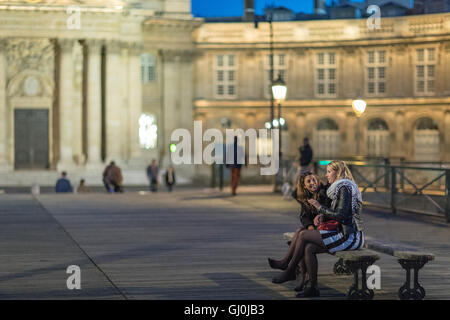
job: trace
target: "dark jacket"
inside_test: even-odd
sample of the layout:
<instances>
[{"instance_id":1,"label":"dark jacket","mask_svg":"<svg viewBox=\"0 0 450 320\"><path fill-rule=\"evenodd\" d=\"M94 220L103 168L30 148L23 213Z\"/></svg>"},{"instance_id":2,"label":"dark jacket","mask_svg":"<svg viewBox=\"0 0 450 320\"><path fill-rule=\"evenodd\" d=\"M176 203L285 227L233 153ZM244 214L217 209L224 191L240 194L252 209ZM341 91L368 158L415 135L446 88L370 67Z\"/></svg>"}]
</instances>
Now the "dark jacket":
<instances>
[{"instance_id":1,"label":"dark jacket","mask_svg":"<svg viewBox=\"0 0 450 320\"><path fill-rule=\"evenodd\" d=\"M110 163L105 169L103 173L103 177L110 183L120 185L118 186L122 185L122 181L123 179L121 171L119 167L115 165L111 165Z\"/></svg>"},{"instance_id":2,"label":"dark jacket","mask_svg":"<svg viewBox=\"0 0 450 320\"><path fill-rule=\"evenodd\" d=\"M306 166L310 164L312 160L313 156L313 152L312 149L308 143L306 146L302 147L299 148L300 156L300 165L302 166Z\"/></svg>"},{"instance_id":3,"label":"dark jacket","mask_svg":"<svg viewBox=\"0 0 450 320\"><path fill-rule=\"evenodd\" d=\"M72 187L69 180L65 178L61 178L57 181L56 185L55 190L57 193L68 193L73 192L72 189Z\"/></svg>"},{"instance_id":4,"label":"dark jacket","mask_svg":"<svg viewBox=\"0 0 450 320\"><path fill-rule=\"evenodd\" d=\"M318 214L317 209L311 205L303 203L302 201L298 200L297 195L297 189L295 189L292 194L292 195L300 205L299 216L300 221L304 228L308 228L310 225L314 225L314 219ZM331 206L331 200L327 197L326 193L328 186L321 185L319 188L318 193L317 201L323 205L327 206Z\"/></svg>"},{"instance_id":5,"label":"dark jacket","mask_svg":"<svg viewBox=\"0 0 450 320\"><path fill-rule=\"evenodd\" d=\"M176 181L175 176L175 171L172 171L172 181L170 184L169 179L169 171L166 171L165 175L165 179L166 185L174 185Z\"/></svg>"},{"instance_id":6,"label":"dark jacket","mask_svg":"<svg viewBox=\"0 0 450 320\"><path fill-rule=\"evenodd\" d=\"M351 195L351 191L346 187L344 186L339 189L336 200L333 200L330 207L322 205L319 211L320 214L324 214L325 218L330 219L336 220L341 222L342 228L342 232L345 234L349 234L363 230L362 219L361 213L362 209L361 203L356 212L352 214L352 208L351 204L352 200Z\"/></svg>"},{"instance_id":7,"label":"dark jacket","mask_svg":"<svg viewBox=\"0 0 450 320\"><path fill-rule=\"evenodd\" d=\"M149 165L147 168L147 175L149 179L150 180L154 180L155 182L158 178L159 168L157 165L153 166L154 165Z\"/></svg>"}]
</instances>

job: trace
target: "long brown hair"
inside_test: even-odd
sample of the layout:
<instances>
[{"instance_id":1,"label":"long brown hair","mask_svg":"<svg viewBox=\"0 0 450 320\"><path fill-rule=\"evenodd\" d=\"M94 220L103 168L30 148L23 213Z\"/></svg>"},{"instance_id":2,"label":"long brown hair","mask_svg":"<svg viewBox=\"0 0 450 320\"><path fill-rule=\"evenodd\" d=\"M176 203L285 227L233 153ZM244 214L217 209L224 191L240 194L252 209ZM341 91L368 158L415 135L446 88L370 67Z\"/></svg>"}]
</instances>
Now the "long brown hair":
<instances>
[{"instance_id":1,"label":"long brown hair","mask_svg":"<svg viewBox=\"0 0 450 320\"><path fill-rule=\"evenodd\" d=\"M311 192L306 189L305 184L305 180L306 178L311 176L316 180L318 188L321 186L321 181L318 175L308 172L309 173L302 174L299 179L298 181L297 188L297 199L303 203L304 204L310 206L310 205L307 200L310 199L317 199L318 195L318 193L317 192L312 194L312 196L311 197ZM307 195L310 194L310 196Z\"/></svg>"}]
</instances>

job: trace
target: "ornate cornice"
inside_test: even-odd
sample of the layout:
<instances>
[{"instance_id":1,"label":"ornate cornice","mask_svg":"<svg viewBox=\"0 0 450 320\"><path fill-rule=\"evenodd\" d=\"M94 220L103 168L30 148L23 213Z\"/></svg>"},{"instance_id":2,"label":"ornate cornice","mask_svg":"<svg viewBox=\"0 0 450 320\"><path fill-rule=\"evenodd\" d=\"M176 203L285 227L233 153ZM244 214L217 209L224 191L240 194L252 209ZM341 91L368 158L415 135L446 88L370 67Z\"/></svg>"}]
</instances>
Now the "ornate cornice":
<instances>
[{"instance_id":1,"label":"ornate cornice","mask_svg":"<svg viewBox=\"0 0 450 320\"><path fill-rule=\"evenodd\" d=\"M163 59L163 61L170 62L178 61L185 62L191 62L195 55L195 51L193 50L181 49L160 49L159 52Z\"/></svg>"}]
</instances>

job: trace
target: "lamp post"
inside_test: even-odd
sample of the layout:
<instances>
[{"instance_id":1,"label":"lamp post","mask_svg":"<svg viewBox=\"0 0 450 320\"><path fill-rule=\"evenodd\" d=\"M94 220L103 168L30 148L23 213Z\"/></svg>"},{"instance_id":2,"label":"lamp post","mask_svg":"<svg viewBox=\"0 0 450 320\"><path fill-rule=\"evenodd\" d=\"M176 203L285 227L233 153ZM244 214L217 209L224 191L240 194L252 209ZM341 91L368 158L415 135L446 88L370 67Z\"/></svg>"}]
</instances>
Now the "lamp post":
<instances>
[{"instance_id":1,"label":"lamp post","mask_svg":"<svg viewBox=\"0 0 450 320\"><path fill-rule=\"evenodd\" d=\"M277 174L278 179L275 179L275 191L277 188L277 182L280 182L280 186L282 182L283 172L284 168L282 160L282 129L285 124L285 120L281 116L281 103L285 100L287 91L287 87L280 74L279 74L277 79L272 84L272 95L277 102L278 106L278 117L272 122L274 127L279 127L279 142L278 140L279 148L279 159L280 167L279 174Z\"/></svg>"},{"instance_id":2,"label":"lamp post","mask_svg":"<svg viewBox=\"0 0 450 320\"><path fill-rule=\"evenodd\" d=\"M270 72L270 80L271 84L273 84L274 74L274 56L273 51L274 53L273 42L273 33L272 18L272 14L271 12L269 16L268 14L268 20L266 20L269 24L269 29L270 35L269 46L270 52L269 56ZM274 97L271 91L270 110L270 122L271 126L273 126L274 118ZM258 26L258 25L260 21L257 20L255 15L254 25L257 30Z\"/></svg>"},{"instance_id":3,"label":"lamp post","mask_svg":"<svg viewBox=\"0 0 450 320\"><path fill-rule=\"evenodd\" d=\"M352 101L352 108L357 118L357 130L356 135L357 153L356 151L358 158L360 155L360 118L365 111L367 105L365 101L362 99L356 99Z\"/></svg>"}]
</instances>

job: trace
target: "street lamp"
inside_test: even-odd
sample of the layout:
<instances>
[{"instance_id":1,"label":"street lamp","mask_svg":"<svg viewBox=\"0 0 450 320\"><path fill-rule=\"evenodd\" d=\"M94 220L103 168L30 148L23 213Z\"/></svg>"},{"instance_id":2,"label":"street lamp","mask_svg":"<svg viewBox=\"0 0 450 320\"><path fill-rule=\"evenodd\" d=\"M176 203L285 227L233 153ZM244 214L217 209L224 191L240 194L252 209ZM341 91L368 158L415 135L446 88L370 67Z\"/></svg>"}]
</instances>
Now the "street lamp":
<instances>
[{"instance_id":1,"label":"street lamp","mask_svg":"<svg viewBox=\"0 0 450 320\"><path fill-rule=\"evenodd\" d=\"M279 74L277 80L274 81L272 85L272 91L274 99L277 101L278 105L278 116L276 122L276 127L280 126L279 141L279 145L280 159L281 157L281 126L285 124L285 120L281 118L281 102L285 100L287 91L287 89L286 85L281 76L281 74ZM275 119L274 121L274 127L275 125Z\"/></svg>"},{"instance_id":2,"label":"street lamp","mask_svg":"<svg viewBox=\"0 0 450 320\"><path fill-rule=\"evenodd\" d=\"M360 156L360 118L364 112L366 108L367 104L366 103L363 99L356 99L352 101L352 108L357 118L357 129L356 136L357 152L357 156Z\"/></svg>"}]
</instances>

